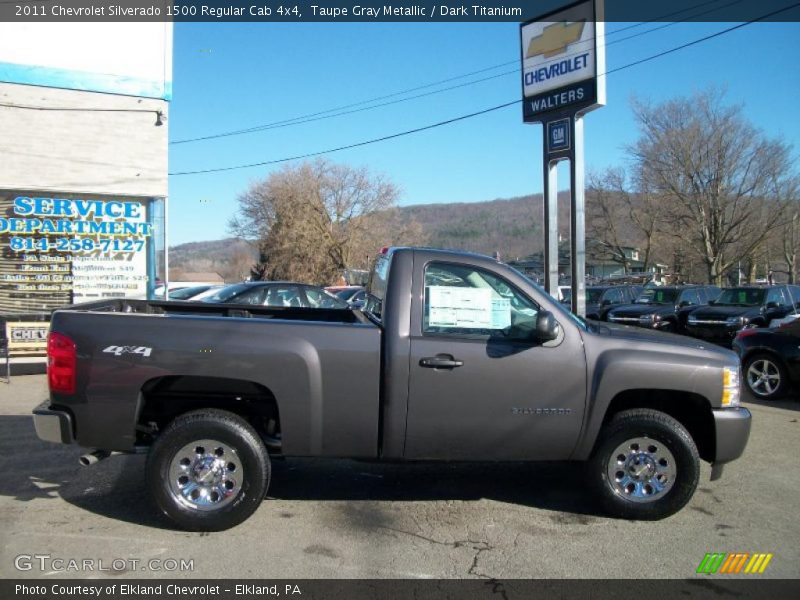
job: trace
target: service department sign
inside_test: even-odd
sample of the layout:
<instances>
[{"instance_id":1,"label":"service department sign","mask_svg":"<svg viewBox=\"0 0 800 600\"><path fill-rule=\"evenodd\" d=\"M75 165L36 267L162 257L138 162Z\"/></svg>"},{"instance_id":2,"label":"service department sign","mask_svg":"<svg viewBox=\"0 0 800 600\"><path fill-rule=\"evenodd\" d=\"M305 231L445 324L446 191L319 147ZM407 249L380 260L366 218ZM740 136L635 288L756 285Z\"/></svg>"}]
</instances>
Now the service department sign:
<instances>
[{"instance_id":1,"label":"service department sign","mask_svg":"<svg viewBox=\"0 0 800 600\"><path fill-rule=\"evenodd\" d=\"M523 115L525 122L539 122L544 120L543 115L564 112L586 112L605 104L605 84L604 25L602 21L602 0L587 0L563 8L537 18L521 25L521 55L522 61Z\"/></svg>"}]
</instances>

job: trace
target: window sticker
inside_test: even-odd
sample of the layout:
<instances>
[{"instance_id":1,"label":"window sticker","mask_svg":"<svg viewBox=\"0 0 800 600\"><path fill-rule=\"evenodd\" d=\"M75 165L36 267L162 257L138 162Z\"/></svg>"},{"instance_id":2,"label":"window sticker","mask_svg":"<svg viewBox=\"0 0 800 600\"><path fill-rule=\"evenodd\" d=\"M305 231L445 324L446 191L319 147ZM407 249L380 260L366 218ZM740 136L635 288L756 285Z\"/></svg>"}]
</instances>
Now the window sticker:
<instances>
[{"instance_id":1,"label":"window sticker","mask_svg":"<svg viewBox=\"0 0 800 600\"><path fill-rule=\"evenodd\" d=\"M470 288L447 286L429 286L428 291L430 301L429 326L472 329L480 329L493 328L493 310L491 290L487 289Z\"/></svg>"},{"instance_id":2,"label":"window sticker","mask_svg":"<svg viewBox=\"0 0 800 600\"><path fill-rule=\"evenodd\" d=\"M511 326L511 303L509 298L491 298L492 320L491 327L494 329L504 329Z\"/></svg>"}]
</instances>

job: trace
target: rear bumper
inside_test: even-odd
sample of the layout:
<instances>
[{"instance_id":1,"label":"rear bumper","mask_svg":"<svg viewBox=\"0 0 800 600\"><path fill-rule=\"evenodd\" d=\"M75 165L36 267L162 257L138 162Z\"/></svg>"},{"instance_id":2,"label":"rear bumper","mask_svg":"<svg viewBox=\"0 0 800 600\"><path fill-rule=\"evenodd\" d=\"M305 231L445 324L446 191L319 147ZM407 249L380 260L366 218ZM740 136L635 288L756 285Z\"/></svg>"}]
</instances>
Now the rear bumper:
<instances>
[{"instance_id":1,"label":"rear bumper","mask_svg":"<svg viewBox=\"0 0 800 600\"><path fill-rule=\"evenodd\" d=\"M714 463L716 465L727 463L740 457L744 451L749 438L752 417L748 409L740 407L735 409L718 409L712 411L715 425L716 449Z\"/></svg>"},{"instance_id":2,"label":"rear bumper","mask_svg":"<svg viewBox=\"0 0 800 600\"><path fill-rule=\"evenodd\" d=\"M33 412L34 424L37 436L44 441L59 443L70 444L74 442L72 417L67 411L52 410L48 402L44 402L35 408Z\"/></svg>"}]
</instances>

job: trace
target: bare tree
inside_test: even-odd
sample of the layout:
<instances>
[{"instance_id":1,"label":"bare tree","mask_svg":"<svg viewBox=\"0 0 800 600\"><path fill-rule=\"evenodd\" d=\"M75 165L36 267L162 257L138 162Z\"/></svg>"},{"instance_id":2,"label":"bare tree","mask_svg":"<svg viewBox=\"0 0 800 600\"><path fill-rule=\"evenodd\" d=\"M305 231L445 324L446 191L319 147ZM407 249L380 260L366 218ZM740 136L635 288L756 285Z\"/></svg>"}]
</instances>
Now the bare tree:
<instances>
[{"instance_id":1,"label":"bare tree","mask_svg":"<svg viewBox=\"0 0 800 600\"><path fill-rule=\"evenodd\" d=\"M782 256L785 262L788 276L788 282L792 284L796 284L798 280L797 276L798 266L798 251L800 251L800 202L797 201L792 204L785 224L781 231L780 242L780 248Z\"/></svg>"},{"instance_id":2,"label":"bare tree","mask_svg":"<svg viewBox=\"0 0 800 600\"><path fill-rule=\"evenodd\" d=\"M634 101L633 109L642 135L629 150L638 170L650 182L653 191L663 198L670 234L678 238L704 262L709 282L720 284L726 271L756 250L773 230L784 222L784 209L792 189L792 165L789 146L779 140L769 139L744 119L742 106L723 106L721 94L714 89L655 105Z\"/></svg>"},{"instance_id":3,"label":"bare tree","mask_svg":"<svg viewBox=\"0 0 800 600\"><path fill-rule=\"evenodd\" d=\"M664 205L662 196L655 191L645 177L640 174L629 183L623 168L612 168L601 174L591 174L588 179L587 228L595 243L615 262L621 264L626 272L632 265L624 250L633 247L642 250L642 270L647 271L653 263L664 213Z\"/></svg>"},{"instance_id":4,"label":"bare tree","mask_svg":"<svg viewBox=\"0 0 800 600\"><path fill-rule=\"evenodd\" d=\"M593 173L588 176L587 194L589 198L586 206L587 228L597 249L598 258L607 258L621 265L625 274L630 269L630 261L624 249L632 244L629 233L623 230L629 217L630 207L624 188L624 172L620 169L610 169L602 174Z\"/></svg>"},{"instance_id":5,"label":"bare tree","mask_svg":"<svg viewBox=\"0 0 800 600\"><path fill-rule=\"evenodd\" d=\"M374 253L383 245L398 242L398 235L404 228L396 228L391 232L382 226L396 218L395 203L399 194L397 187L380 176L371 174L367 169L334 164L323 159L287 167L252 185L238 199L239 206L228 227L236 235L258 244L260 258L252 273L260 278L283 279L324 284L336 280L345 269L356 267L365 262L365 255ZM385 233L393 233L379 241L376 237Z\"/></svg>"}]
</instances>

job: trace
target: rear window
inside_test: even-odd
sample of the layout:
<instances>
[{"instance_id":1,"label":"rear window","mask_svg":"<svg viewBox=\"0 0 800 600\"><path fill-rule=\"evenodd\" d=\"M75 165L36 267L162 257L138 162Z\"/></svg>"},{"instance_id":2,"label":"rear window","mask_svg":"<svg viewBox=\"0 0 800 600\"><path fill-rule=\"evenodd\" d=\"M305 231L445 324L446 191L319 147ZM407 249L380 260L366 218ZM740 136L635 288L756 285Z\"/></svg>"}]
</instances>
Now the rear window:
<instances>
[{"instance_id":1,"label":"rear window","mask_svg":"<svg viewBox=\"0 0 800 600\"><path fill-rule=\"evenodd\" d=\"M382 319L382 305L385 298L391 261L391 255L380 255L376 260L373 270L372 270L367 288L367 296L365 305L363 311L371 315L380 322Z\"/></svg>"}]
</instances>

